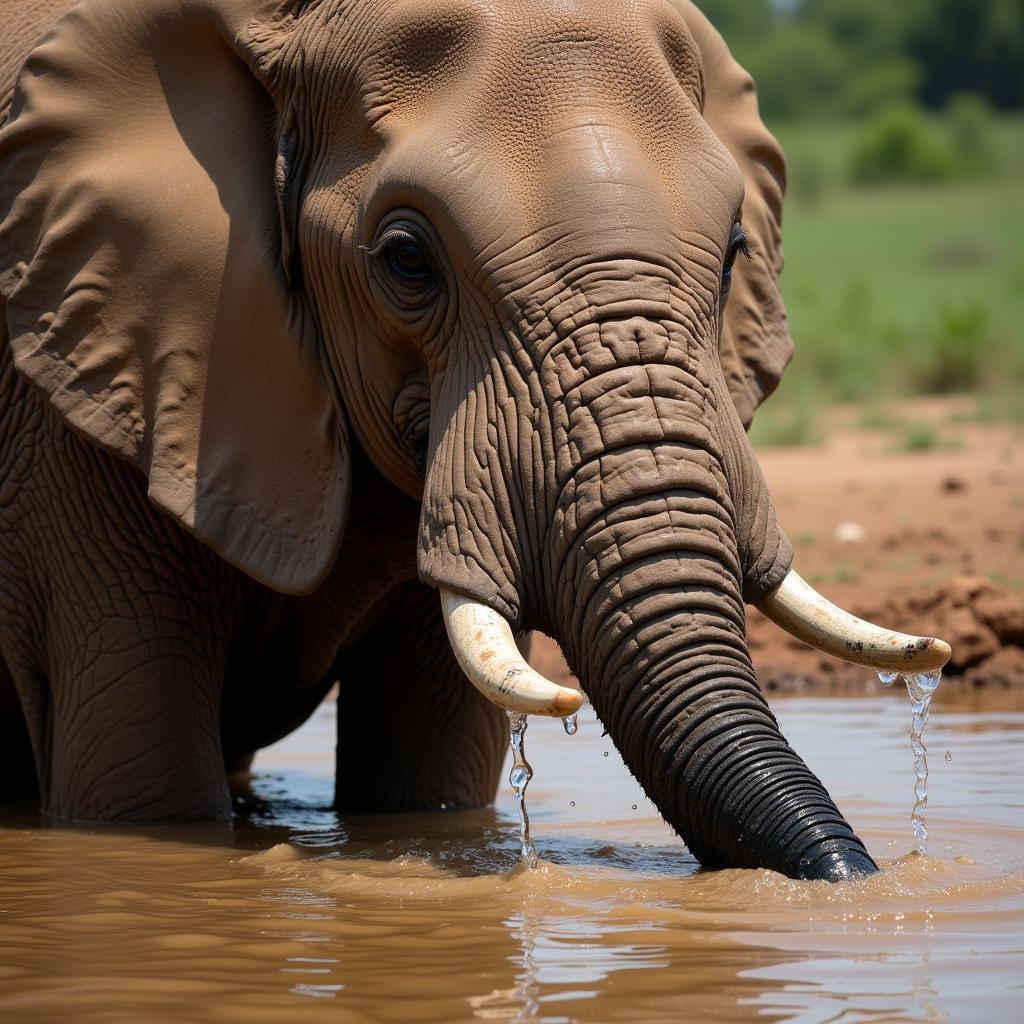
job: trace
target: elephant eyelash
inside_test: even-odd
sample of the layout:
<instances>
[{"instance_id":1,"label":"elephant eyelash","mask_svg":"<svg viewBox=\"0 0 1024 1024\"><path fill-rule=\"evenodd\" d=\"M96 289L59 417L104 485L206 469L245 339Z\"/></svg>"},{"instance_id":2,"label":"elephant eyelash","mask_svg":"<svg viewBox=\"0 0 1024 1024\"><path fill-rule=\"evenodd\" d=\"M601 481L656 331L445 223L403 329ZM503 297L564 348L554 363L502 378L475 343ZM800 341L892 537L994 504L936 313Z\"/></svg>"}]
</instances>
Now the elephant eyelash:
<instances>
[{"instance_id":1,"label":"elephant eyelash","mask_svg":"<svg viewBox=\"0 0 1024 1024\"><path fill-rule=\"evenodd\" d=\"M730 251L730 259L735 259L736 255L741 255L748 261L753 260L755 253L754 247L749 237L743 228L737 225L731 238Z\"/></svg>"},{"instance_id":2,"label":"elephant eyelash","mask_svg":"<svg viewBox=\"0 0 1024 1024\"><path fill-rule=\"evenodd\" d=\"M396 243L402 239L398 232L386 232L373 247L364 245L358 246L359 250L364 252L369 256L376 259L387 252Z\"/></svg>"},{"instance_id":3,"label":"elephant eyelash","mask_svg":"<svg viewBox=\"0 0 1024 1024\"><path fill-rule=\"evenodd\" d=\"M393 249L404 242L410 242L418 246L422 246L420 239L411 232L400 227L394 227L386 230L373 246L360 245L358 248L372 258L377 258L387 254Z\"/></svg>"},{"instance_id":4,"label":"elephant eyelash","mask_svg":"<svg viewBox=\"0 0 1024 1024\"><path fill-rule=\"evenodd\" d=\"M382 262L388 264L398 286L402 288L423 290L426 286L436 284L436 272L428 247L416 231L407 229L401 224L396 224L386 229L373 247L360 247L373 259L383 258ZM412 258L412 263L403 263L403 252L406 259Z\"/></svg>"}]
</instances>

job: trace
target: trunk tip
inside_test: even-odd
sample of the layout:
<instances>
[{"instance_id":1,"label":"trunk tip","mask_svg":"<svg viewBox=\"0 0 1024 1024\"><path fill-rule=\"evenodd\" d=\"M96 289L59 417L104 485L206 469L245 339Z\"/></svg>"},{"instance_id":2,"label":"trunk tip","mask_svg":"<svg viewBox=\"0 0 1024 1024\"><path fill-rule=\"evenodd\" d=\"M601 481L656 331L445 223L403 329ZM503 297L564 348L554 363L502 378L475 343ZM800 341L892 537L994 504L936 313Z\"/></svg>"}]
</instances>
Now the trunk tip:
<instances>
[{"instance_id":1,"label":"trunk tip","mask_svg":"<svg viewBox=\"0 0 1024 1024\"><path fill-rule=\"evenodd\" d=\"M842 882L855 881L877 873L879 869L873 860L864 850L856 848L849 848L841 850L831 850L810 864L801 864L799 874L801 880L820 880L832 882Z\"/></svg>"}]
</instances>

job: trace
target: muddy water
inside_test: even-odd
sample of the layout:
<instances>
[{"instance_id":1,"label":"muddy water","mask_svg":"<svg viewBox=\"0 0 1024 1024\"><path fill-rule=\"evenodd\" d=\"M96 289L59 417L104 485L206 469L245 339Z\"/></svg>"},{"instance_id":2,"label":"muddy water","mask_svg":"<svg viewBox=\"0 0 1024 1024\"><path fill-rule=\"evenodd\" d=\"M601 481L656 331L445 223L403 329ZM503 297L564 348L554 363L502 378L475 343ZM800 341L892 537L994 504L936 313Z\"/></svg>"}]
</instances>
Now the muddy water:
<instances>
[{"instance_id":1,"label":"muddy water","mask_svg":"<svg viewBox=\"0 0 1024 1024\"><path fill-rule=\"evenodd\" d=\"M847 886L792 882L766 872L702 873L652 811L585 710L577 736L567 737L560 722L531 720L528 743L535 775L527 798L541 867L521 868L517 814L508 788L494 811L341 821L329 810L332 742L331 705L290 741L261 755L236 828L78 829L51 827L30 813L7 809L0 820L0 1021L20 1021L532 1021L1005 1021L1019 1019L1024 990L1024 696L950 692L938 695L928 732L931 759L930 857L912 855L914 784L905 696L889 691L865 699L776 699L775 709L791 740L817 770L886 869L878 878Z\"/></svg>"}]
</instances>

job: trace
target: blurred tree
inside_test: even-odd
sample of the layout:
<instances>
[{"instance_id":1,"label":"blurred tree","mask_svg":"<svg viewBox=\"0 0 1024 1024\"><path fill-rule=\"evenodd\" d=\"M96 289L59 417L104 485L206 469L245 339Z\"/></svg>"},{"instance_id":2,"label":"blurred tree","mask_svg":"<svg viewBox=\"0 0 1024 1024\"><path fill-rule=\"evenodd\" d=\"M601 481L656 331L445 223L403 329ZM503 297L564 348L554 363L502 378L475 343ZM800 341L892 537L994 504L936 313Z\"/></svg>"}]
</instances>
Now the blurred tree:
<instances>
[{"instance_id":1,"label":"blurred tree","mask_svg":"<svg viewBox=\"0 0 1024 1024\"><path fill-rule=\"evenodd\" d=\"M900 55L888 55L863 65L854 64L837 97L836 106L841 112L856 115L866 114L893 100L912 100L917 96L925 73L918 62Z\"/></svg>"},{"instance_id":2,"label":"blurred tree","mask_svg":"<svg viewBox=\"0 0 1024 1024\"><path fill-rule=\"evenodd\" d=\"M895 99L915 99L939 110L957 93L974 92L1001 109L1024 106L1024 0L695 0L726 37L737 56L757 77L763 110L770 117L799 117L807 114L867 112Z\"/></svg>"},{"instance_id":3,"label":"blurred tree","mask_svg":"<svg viewBox=\"0 0 1024 1024\"><path fill-rule=\"evenodd\" d=\"M849 73L847 57L833 36L812 25L798 23L785 26L767 34L757 41L750 41L736 46L737 56L756 79L761 107L770 116L785 118L826 114L835 108L835 99Z\"/></svg>"},{"instance_id":4,"label":"blurred tree","mask_svg":"<svg viewBox=\"0 0 1024 1024\"><path fill-rule=\"evenodd\" d=\"M900 101L895 101L882 107L864 123L852 149L850 159L850 173L855 183L866 184L888 181L936 181L951 177L956 172L956 159L950 143L930 122L924 111L918 106Z\"/></svg>"},{"instance_id":5,"label":"blurred tree","mask_svg":"<svg viewBox=\"0 0 1024 1024\"><path fill-rule=\"evenodd\" d=\"M775 18L775 7L771 0L697 0L697 5L722 34L731 43L738 39L758 37L771 28Z\"/></svg>"},{"instance_id":6,"label":"blurred tree","mask_svg":"<svg viewBox=\"0 0 1024 1024\"><path fill-rule=\"evenodd\" d=\"M1005 109L1024 106L1024 2L1020 0L928 0L929 16L917 19L908 36L908 50L920 60L925 70L921 98L931 106L941 106L953 93L974 92L983 96L994 106Z\"/></svg>"},{"instance_id":7,"label":"blurred tree","mask_svg":"<svg viewBox=\"0 0 1024 1024\"><path fill-rule=\"evenodd\" d=\"M897 54L905 49L908 36L913 26L920 22L933 0L805 0L797 6L797 15L800 19L816 25L828 32L846 49L864 58L875 58Z\"/></svg>"},{"instance_id":8,"label":"blurred tree","mask_svg":"<svg viewBox=\"0 0 1024 1024\"><path fill-rule=\"evenodd\" d=\"M951 97L946 110L946 119L952 142L962 170L969 174L982 174L990 169L994 159L992 137L993 121L991 108L983 98L974 93L960 93Z\"/></svg>"}]
</instances>

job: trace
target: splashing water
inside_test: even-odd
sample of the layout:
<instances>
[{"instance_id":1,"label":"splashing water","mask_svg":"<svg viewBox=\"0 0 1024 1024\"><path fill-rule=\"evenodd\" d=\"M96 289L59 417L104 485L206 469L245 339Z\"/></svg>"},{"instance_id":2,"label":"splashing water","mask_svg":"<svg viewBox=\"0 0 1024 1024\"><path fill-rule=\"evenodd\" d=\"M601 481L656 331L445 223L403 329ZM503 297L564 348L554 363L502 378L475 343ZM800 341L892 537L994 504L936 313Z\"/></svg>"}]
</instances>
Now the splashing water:
<instances>
[{"instance_id":1,"label":"splashing water","mask_svg":"<svg viewBox=\"0 0 1024 1024\"><path fill-rule=\"evenodd\" d=\"M577 712L563 718L562 721L564 730L567 735L571 736L576 734L578 727L578 723Z\"/></svg>"},{"instance_id":2,"label":"splashing water","mask_svg":"<svg viewBox=\"0 0 1024 1024\"><path fill-rule=\"evenodd\" d=\"M530 836L529 819L525 802L525 792L534 772L525 758L524 745L525 732L527 727L527 715L508 711L507 712L511 728L511 744L513 756L513 765L508 779L514 790L520 818L520 838L523 863L531 870L537 867L538 857L535 846Z\"/></svg>"},{"instance_id":3,"label":"splashing water","mask_svg":"<svg viewBox=\"0 0 1024 1024\"><path fill-rule=\"evenodd\" d=\"M911 817L917 851L922 855L926 855L928 834L925 822L928 800L928 766L923 734L929 715L931 700L943 676L940 670L933 673L905 674L904 678L910 700L912 713L911 746L914 757L915 785L915 802ZM901 673L879 672L879 679L886 686L892 685Z\"/></svg>"}]
</instances>

